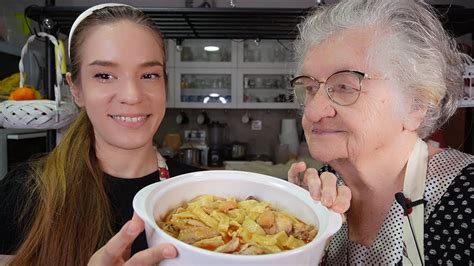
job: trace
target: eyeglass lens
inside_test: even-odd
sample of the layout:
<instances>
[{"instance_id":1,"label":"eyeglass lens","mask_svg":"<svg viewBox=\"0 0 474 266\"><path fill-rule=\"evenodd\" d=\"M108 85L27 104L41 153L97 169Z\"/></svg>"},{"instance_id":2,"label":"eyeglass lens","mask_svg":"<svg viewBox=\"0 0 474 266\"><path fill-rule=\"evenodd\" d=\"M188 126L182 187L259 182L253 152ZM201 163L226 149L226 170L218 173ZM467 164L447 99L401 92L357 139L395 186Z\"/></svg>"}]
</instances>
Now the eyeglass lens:
<instances>
[{"instance_id":1,"label":"eyeglass lens","mask_svg":"<svg viewBox=\"0 0 474 266\"><path fill-rule=\"evenodd\" d=\"M340 105L349 105L355 103L359 96L361 88L361 76L352 72L342 72L330 76L327 81L323 83L311 78L303 76L292 81L292 83L296 98L300 104L304 106L313 99L322 84L324 84L327 94L332 101Z\"/></svg>"}]
</instances>

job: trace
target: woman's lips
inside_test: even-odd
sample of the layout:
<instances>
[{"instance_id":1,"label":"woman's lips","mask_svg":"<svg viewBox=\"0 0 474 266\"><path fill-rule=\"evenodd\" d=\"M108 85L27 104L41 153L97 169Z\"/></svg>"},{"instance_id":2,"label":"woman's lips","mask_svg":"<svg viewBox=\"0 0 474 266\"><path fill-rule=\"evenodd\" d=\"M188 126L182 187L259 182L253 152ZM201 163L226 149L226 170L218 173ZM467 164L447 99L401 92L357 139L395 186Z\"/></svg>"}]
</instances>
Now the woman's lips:
<instances>
[{"instance_id":1,"label":"woman's lips","mask_svg":"<svg viewBox=\"0 0 474 266\"><path fill-rule=\"evenodd\" d=\"M137 128L143 125L146 121L151 115L149 114L147 115L107 115L120 125L125 127L132 128Z\"/></svg>"},{"instance_id":2,"label":"woman's lips","mask_svg":"<svg viewBox=\"0 0 474 266\"><path fill-rule=\"evenodd\" d=\"M343 131L332 129L327 129L317 128L313 128L311 132L314 134L322 135L326 135L330 134L339 133Z\"/></svg>"}]
</instances>

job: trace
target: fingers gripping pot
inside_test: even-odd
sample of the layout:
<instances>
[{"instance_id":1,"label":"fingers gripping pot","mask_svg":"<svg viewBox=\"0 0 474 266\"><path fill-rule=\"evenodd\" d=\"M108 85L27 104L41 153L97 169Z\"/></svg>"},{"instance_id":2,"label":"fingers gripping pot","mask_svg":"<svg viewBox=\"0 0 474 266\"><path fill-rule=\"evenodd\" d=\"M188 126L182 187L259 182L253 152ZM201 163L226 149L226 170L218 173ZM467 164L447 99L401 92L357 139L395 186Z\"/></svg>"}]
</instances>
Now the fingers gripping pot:
<instances>
[{"instance_id":1,"label":"fingers gripping pot","mask_svg":"<svg viewBox=\"0 0 474 266\"><path fill-rule=\"evenodd\" d=\"M77 109L73 103L61 100L60 85L62 81L61 68L61 64L63 56L62 49L58 49L59 45L57 40L54 36L40 31L37 35L45 38L54 44L56 51L56 62L55 66L56 72L56 83L54 86L54 100L34 100L16 101L8 100L0 103L0 126L7 128L20 128L43 129L56 129L61 128L71 123L75 118L77 113ZM21 58L19 63L20 77L20 88L24 86L24 74L23 60L28 48L28 44L35 40L36 35L32 35L28 39L21 52Z\"/></svg>"}]
</instances>

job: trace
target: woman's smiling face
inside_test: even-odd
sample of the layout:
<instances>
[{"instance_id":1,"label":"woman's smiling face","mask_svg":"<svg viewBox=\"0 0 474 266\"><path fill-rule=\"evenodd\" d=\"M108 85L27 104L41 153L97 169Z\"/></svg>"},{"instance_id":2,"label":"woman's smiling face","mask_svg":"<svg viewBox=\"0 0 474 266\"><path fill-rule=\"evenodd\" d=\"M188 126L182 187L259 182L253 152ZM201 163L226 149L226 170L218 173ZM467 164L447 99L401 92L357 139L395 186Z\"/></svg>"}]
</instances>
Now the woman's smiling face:
<instances>
[{"instance_id":1,"label":"woman's smiling face","mask_svg":"<svg viewBox=\"0 0 474 266\"><path fill-rule=\"evenodd\" d=\"M154 135L164 117L166 96L165 81L165 56L158 35L146 27L126 20L94 27L88 32L80 50L81 62L79 79L72 88L76 103L85 109L94 128L95 137L97 144L125 149L135 149L151 143Z\"/></svg>"},{"instance_id":2,"label":"woman's smiling face","mask_svg":"<svg viewBox=\"0 0 474 266\"><path fill-rule=\"evenodd\" d=\"M390 141L399 136L403 130L402 109L399 105L401 97L400 92L393 81L385 79L364 79L362 83L362 88L360 96L354 104L347 106L340 106L330 100L323 85L312 99L306 106L302 121L304 132L313 158L326 162L341 159L348 159L352 161L366 160L384 151ZM373 37L370 32L365 29L353 29L337 33L325 41L311 48L306 54L301 74L311 76L323 82L335 72L345 70L356 70L366 73L370 76L383 77L383 70L369 64L368 60L370 47L373 42Z\"/></svg>"}]
</instances>

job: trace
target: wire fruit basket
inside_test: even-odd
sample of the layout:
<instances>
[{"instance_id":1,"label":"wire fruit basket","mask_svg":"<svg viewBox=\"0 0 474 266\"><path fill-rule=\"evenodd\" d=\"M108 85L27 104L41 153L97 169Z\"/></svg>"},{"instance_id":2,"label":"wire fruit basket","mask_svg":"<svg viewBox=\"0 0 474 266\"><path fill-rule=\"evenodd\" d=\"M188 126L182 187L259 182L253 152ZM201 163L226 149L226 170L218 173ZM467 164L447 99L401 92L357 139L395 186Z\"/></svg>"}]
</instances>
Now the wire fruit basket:
<instances>
[{"instance_id":1,"label":"wire fruit basket","mask_svg":"<svg viewBox=\"0 0 474 266\"><path fill-rule=\"evenodd\" d=\"M4 101L0 103L0 126L7 128L43 129L58 129L66 126L74 120L78 111L75 105L71 102L61 100L61 96L60 85L62 81L61 69L60 65L63 57L62 49L58 49L59 45L57 40L54 36L40 31L37 35L46 38L54 44L56 52L55 68L56 74L56 83L54 86L54 100L26 100L20 101L10 100ZM28 44L35 40L36 35L32 35L28 39L21 52L21 56L19 64L20 78L19 88L24 87L24 73L23 60L28 49Z\"/></svg>"}]
</instances>

